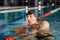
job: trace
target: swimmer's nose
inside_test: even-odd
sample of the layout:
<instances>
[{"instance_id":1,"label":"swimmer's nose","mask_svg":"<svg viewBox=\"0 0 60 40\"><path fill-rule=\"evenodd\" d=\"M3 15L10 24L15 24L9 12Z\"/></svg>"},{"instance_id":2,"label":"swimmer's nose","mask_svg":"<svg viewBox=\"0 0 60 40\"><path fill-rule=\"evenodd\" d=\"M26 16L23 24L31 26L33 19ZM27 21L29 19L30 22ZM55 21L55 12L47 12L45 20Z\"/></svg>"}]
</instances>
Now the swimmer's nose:
<instances>
[{"instance_id":1,"label":"swimmer's nose","mask_svg":"<svg viewBox=\"0 0 60 40\"><path fill-rule=\"evenodd\" d=\"M32 20L29 18L27 18L27 20Z\"/></svg>"}]
</instances>

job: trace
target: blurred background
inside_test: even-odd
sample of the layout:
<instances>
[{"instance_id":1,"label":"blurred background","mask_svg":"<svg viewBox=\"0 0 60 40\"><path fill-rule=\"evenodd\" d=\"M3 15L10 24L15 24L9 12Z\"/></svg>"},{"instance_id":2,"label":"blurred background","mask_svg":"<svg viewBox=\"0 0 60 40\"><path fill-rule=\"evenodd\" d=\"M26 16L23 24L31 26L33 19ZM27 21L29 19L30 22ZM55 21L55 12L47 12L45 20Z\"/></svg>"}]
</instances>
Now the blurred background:
<instances>
[{"instance_id":1,"label":"blurred background","mask_svg":"<svg viewBox=\"0 0 60 40\"><path fill-rule=\"evenodd\" d=\"M30 9L28 11L34 12L37 18L38 17L39 17L46 13L55 9L59 7L60 7L60 0L0 0L0 40L5 40L3 39L7 36L12 36L16 37L17 40L19 39L19 37L15 35L12 31L13 29L18 27L23 26L27 24L26 21L26 15L25 17L26 11L29 7ZM56 40L60 40L60 10L51 15L46 17L39 21L40 22L44 21L45 20L49 22L50 24L50 28L53 35ZM43 7L41 6L45 6L45 8L41 8ZM39 9L35 8L35 7L39 7L37 8ZM39 8L40 5L41 7ZM26 7L27 7L27 8L26 9ZM23 9L23 10L22 11L22 9ZM41 9L41 10L40 11L40 9Z\"/></svg>"},{"instance_id":2,"label":"blurred background","mask_svg":"<svg viewBox=\"0 0 60 40\"><path fill-rule=\"evenodd\" d=\"M18 6L25 6L27 4L29 6L34 6L40 1L42 2L42 5L49 5L47 4L52 5L50 4L55 3L56 6L60 6L60 0L4 0L0 0L0 6L15 6L13 7ZM26 2L27 2L27 3L26 4Z\"/></svg>"}]
</instances>

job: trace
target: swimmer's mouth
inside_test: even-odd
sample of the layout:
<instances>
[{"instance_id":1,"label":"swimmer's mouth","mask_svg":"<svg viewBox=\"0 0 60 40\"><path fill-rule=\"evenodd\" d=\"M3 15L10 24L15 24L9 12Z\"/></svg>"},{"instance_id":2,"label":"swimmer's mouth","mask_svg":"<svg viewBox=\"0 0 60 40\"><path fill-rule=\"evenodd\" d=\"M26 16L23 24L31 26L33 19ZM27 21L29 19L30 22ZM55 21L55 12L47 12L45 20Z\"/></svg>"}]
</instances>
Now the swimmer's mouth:
<instances>
[{"instance_id":1,"label":"swimmer's mouth","mask_svg":"<svg viewBox=\"0 0 60 40\"><path fill-rule=\"evenodd\" d=\"M27 22L30 23L30 21Z\"/></svg>"}]
</instances>

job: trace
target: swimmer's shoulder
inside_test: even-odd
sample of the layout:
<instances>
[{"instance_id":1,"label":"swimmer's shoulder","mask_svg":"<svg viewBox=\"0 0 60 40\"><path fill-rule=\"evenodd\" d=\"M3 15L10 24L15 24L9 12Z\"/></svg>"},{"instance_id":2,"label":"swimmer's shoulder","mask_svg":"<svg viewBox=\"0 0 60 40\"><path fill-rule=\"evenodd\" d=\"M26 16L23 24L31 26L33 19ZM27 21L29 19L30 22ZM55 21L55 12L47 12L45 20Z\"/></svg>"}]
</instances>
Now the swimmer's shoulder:
<instances>
[{"instance_id":1,"label":"swimmer's shoulder","mask_svg":"<svg viewBox=\"0 0 60 40\"><path fill-rule=\"evenodd\" d=\"M49 25L49 22L47 21L42 21L42 22L38 24L42 25Z\"/></svg>"},{"instance_id":2,"label":"swimmer's shoulder","mask_svg":"<svg viewBox=\"0 0 60 40\"><path fill-rule=\"evenodd\" d=\"M40 23L41 29L48 30L50 30L50 25L48 21L44 21Z\"/></svg>"}]
</instances>

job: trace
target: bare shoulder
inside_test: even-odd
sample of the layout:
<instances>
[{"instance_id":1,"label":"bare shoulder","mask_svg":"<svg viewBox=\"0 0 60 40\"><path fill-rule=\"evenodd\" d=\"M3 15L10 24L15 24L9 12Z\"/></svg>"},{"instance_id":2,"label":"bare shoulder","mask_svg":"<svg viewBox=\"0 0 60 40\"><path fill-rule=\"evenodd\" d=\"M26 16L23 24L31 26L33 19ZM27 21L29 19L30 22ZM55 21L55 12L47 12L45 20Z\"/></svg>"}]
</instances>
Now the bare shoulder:
<instances>
[{"instance_id":1,"label":"bare shoulder","mask_svg":"<svg viewBox=\"0 0 60 40\"><path fill-rule=\"evenodd\" d=\"M45 24L49 24L49 22L48 21L44 21L41 23Z\"/></svg>"},{"instance_id":2,"label":"bare shoulder","mask_svg":"<svg viewBox=\"0 0 60 40\"><path fill-rule=\"evenodd\" d=\"M48 21L44 21L40 23L45 26L49 26L49 22Z\"/></svg>"},{"instance_id":3,"label":"bare shoulder","mask_svg":"<svg viewBox=\"0 0 60 40\"><path fill-rule=\"evenodd\" d=\"M41 23L42 29L49 29L49 25L50 26L48 21L44 21L42 22Z\"/></svg>"}]
</instances>

